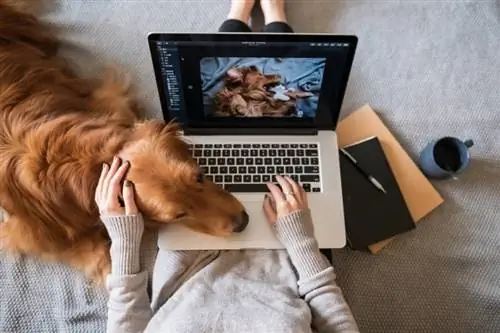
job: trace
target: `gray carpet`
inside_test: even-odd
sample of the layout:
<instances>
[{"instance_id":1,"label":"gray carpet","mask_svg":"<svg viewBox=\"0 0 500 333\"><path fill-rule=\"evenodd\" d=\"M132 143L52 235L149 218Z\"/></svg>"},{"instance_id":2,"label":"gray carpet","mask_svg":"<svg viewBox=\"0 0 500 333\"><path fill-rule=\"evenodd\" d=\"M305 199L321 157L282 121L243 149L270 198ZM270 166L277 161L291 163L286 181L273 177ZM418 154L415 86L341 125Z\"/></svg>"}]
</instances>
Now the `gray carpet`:
<instances>
[{"instance_id":1,"label":"gray carpet","mask_svg":"<svg viewBox=\"0 0 500 333\"><path fill-rule=\"evenodd\" d=\"M359 35L359 46L343 107L343 116L367 102L379 113L414 158L430 139L446 135L473 139L477 145L472 149L473 160L469 168L458 180L435 182L446 203L418 225L417 229L400 237L380 254L372 255L345 250L335 251L334 260L340 284L363 332L500 332L500 151L500 3L496 1L287 1L290 22L298 32L329 32ZM99 73L102 63L118 61L135 76L140 96L145 102L151 115L159 115L159 105L146 38L146 33L154 31L214 31L223 20L229 6L229 1L103 1L63 1L46 18L59 25L66 42L65 53L73 59L83 74ZM56 326L36 321L36 313L17 313L9 320L31 320L38 325L36 332L96 332L103 329L105 297L97 291L83 288L81 279L61 266L45 266L32 261L16 261L0 257L0 293L3 299L15 299L25 287L38 288L37 281L23 282L18 278L26 265L46 278L42 288L48 288L48 279L63 284L68 291L72 284L77 286L73 295L60 296L59 302L74 297L89 309L86 313L54 312ZM43 298L48 312L54 308L52 300ZM9 302L1 302L0 313L5 316Z\"/></svg>"}]
</instances>

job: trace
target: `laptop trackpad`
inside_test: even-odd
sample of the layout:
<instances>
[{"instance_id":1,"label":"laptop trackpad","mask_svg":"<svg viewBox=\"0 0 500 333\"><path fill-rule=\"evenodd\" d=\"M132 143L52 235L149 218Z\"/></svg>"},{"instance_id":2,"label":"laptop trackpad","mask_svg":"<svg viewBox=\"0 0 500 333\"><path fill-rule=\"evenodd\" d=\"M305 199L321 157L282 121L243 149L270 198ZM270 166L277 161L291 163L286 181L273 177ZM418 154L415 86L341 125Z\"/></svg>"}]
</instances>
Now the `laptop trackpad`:
<instances>
[{"instance_id":1,"label":"laptop trackpad","mask_svg":"<svg viewBox=\"0 0 500 333\"><path fill-rule=\"evenodd\" d=\"M242 233L233 235L232 238L239 241L243 244L242 248L265 248L269 249L276 248L282 248L282 246L275 236L270 225L265 216L262 205L262 199L258 202L244 202L244 205L250 218L248 226Z\"/></svg>"},{"instance_id":2,"label":"laptop trackpad","mask_svg":"<svg viewBox=\"0 0 500 333\"><path fill-rule=\"evenodd\" d=\"M265 217L263 209L263 200L261 199L258 203L257 201L249 202L250 201L243 202L243 204L250 218L250 223L254 222L259 223L260 223L265 220Z\"/></svg>"}]
</instances>

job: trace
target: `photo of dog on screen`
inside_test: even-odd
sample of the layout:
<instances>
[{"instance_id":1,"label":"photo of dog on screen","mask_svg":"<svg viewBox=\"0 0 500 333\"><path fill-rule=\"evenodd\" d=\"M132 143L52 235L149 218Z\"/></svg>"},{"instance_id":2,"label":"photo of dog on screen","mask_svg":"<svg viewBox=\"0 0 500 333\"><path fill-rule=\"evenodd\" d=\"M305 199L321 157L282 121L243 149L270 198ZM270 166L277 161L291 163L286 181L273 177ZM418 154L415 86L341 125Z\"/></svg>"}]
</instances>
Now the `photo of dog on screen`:
<instances>
[{"instance_id":1,"label":"photo of dog on screen","mask_svg":"<svg viewBox=\"0 0 500 333\"><path fill-rule=\"evenodd\" d=\"M305 117L314 118L317 112L319 96L325 67L326 58L259 58L207 57L201 59L200 66L205 115L209 117Z\"/></svg>"}]
</instances>

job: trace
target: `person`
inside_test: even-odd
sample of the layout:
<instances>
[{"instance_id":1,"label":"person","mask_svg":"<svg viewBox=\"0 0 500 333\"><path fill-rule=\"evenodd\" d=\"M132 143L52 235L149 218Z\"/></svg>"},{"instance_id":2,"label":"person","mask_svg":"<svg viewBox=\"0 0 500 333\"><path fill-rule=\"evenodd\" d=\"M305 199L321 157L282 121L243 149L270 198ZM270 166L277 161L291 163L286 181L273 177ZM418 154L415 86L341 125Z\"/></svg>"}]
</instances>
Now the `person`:
<instances>
[{"instance_id":1,"label":"person","mask_svg":"<svg viewBox=\"0 0 500 333\"><path fill-rule=\"evenodd\" d=\"M265 214L284 250L171 251L159 248L152 276L151 301L148 294L148 272L141 269L140 256L141 239L144 231L143 217L137 209L133 184L126 179L121 186L130 163L121 163L120 159L115 157L111 165L104 164L94 197L111 240L111 271L106 280L106 287L109 293L107 332L271 332L358 332L358 327L335 279L334 269L320 252L314 233L306 193L301 186L288 177L276 176L281 187L268 183L269 193L264 197L263 207ZM267 32L291 32L284 13L284 1L260 0L265 15ZM248 21L254 1L233 0L228 20L222 24L220 31L246 31L250 29L244 22Z\"/></svg>"},{"instance_id":2,"label":"person","mask_svg":"<svg viewBox=\"0 0 500 333\"><path fill-rule=\"evenodd\" d=\"M285 0L261 0L260 3L261 8L264 15L264 21L265 25L263 29L263 33L292 33L294 32L292 28L287 22L285 10ZM252 10L255 4L255 0L231 0L231 7L227 19L223 22L219 28L219 32L252 32L252 30L248 24Z\"/></svg>"}]
</instances>

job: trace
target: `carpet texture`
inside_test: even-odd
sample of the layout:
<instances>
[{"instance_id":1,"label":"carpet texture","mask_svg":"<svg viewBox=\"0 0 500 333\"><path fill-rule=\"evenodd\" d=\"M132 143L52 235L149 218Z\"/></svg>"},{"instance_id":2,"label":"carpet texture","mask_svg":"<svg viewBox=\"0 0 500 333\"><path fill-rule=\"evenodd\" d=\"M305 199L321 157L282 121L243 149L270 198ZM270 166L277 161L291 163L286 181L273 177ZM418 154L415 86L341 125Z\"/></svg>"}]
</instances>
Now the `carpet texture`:
<instances>
[{"instance_id":1,"label":"carpet texture","mask_svg":"<svg viewBox=\"0 0 500 333\"><path fill-rule=\"evenodd\" d=\"M469 168L458 179L436 182L436 186L446 202L418 225L417 229L400 237L377 256L345 250L334 251L333 259L341 286L363 332L426 332L500 332L500 322L500 148L500 3L496 1L288 1L289 21L297 32L356 34L359 38L359 46L343 106L343 116L365 103L372 104L414 159L429 140L447 135L473 139L476 144L471 151L473 160ZM215 31L223 20L229 7L229 1L124 1L69 1L60 1L45 17L59 28L66 43L63 52L73 60L83 75L99 74L103 64L117 61L134 76L139 95L151 115L161 116L146 36L148 32L198 32ZM0 253L0 332L104 332L106 297L103 291L87 285L80 275L60 265L39 263L29 259L15 259Z\"/></svg>"}]
</instances>

